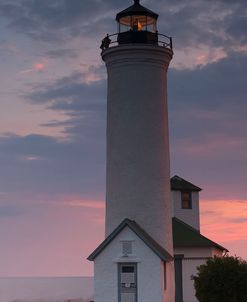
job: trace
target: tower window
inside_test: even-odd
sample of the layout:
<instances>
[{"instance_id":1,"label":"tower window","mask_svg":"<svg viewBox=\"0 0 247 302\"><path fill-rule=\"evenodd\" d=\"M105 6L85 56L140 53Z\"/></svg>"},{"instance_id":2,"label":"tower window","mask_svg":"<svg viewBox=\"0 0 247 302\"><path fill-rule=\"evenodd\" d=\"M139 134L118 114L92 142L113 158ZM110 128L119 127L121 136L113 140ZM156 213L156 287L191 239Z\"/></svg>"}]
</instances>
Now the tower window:
<instances>
[{"instance_id":1,"label":"tower window","mask_svg":"<svg viewBox=\"0 0 247 302\"><path fill-rule=\"evenodd\" d=\"M192 209L192 205L191 192L186 191L182 191L181 194L181 205L182 209Z\"/></svg>"},{"instance_id":2,"label":"tower window","mask_svg":"<svg viewBox=\"0 0 247 302\"><path fill-rule=\"evenodd\" d=\"M133 252L132 241L122 241L122 254L125 256L131 255Z\"/></svg>"}]
</instances>

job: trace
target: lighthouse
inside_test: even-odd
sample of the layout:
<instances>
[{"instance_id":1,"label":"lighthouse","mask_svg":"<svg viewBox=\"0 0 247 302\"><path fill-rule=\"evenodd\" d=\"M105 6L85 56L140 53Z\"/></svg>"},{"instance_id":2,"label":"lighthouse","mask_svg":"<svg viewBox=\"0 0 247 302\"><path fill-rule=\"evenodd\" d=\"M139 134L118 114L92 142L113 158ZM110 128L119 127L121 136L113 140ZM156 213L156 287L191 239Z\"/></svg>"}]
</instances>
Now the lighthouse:
<instances>
[{"instance_id":1,"label":"lighthouse","mask_svg":"<svg viewBox=\"0 0 247 302\"><path fill-rule=\"evenodd\" d=\"M133 5L117 14L118 33L106 36L101 43L102 58L106 65L107 74L107 154L105 239L92 253L87 259L94 261L95 302L174 302L174 275L171 206L168 121L167 98L167 70L173 55L171 38L158 32L157 27L158 14L143 6L136 0Z\"/></svg>"}]
</instances>

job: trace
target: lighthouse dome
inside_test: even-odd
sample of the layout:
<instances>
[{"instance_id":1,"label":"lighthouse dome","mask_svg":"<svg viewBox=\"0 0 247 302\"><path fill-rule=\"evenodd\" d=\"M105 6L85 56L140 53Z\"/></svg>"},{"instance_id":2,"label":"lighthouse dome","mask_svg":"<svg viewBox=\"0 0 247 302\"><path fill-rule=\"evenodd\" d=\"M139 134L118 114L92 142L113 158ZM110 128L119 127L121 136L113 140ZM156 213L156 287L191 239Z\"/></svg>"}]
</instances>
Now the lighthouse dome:
<instances>
[{"instance_id":1,"label":"lighthouse dome","mask_svg":"<svg viewBox=\"0 0 247 302\"><path fill-rule=\"evenodd\" d=\"M156 25L158 17L158 14L141 5L139 0L135 0L133 5L122 11L117 14L116 19L119 24L120 33L121 32L128 31L128 30L139 31L148 31L153 32L155 33L157 29Z\"/></svg>"}]
</instances>

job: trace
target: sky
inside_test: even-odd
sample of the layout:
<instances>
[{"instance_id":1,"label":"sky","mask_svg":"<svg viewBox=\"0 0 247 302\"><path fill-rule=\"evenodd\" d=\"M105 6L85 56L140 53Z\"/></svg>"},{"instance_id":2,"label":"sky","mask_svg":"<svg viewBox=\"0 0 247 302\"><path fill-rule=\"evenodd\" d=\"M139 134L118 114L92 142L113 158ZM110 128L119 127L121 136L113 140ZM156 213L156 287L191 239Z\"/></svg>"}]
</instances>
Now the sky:
<instances>
[{"instance_id":1,"label":"sky","mask_svg":"<svg viewBox=\"0 0 247 302\"><path fill-rule=\"evenodd\" d=\"M93 274L93 266L85 259L104 238L105 161L106 109L106 70L100 56L100 43L105 34L117 32L116 14L133 3L129 0L0 0L0 200L0 276L89 276ZM246 0L144 0L140 2L159 14L158 31L173 37L174 55L168 74L169 119L171 166L171 175L178 175L200 187L201 229L203 234L229 249L231 253L247 259L247 192L246 188L247 172L247 121L247 77L246 73L247 59L247 13Z\"/></svg>"}]
</instances>

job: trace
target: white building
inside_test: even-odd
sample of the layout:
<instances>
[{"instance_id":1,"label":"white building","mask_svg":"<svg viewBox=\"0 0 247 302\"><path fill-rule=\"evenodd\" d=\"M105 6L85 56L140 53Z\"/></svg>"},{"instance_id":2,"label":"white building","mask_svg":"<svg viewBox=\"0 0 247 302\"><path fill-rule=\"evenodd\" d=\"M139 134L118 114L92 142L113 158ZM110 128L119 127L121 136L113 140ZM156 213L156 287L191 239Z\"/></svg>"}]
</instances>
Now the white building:
<instances>
[{"instance_id":1,"label":"white building","mask_svg":"<svg viewBox=\"0 0 247 302\"><path fill-rule=\"evenodd\" d=\"M94 252L90 257L94 259L99 255L95 272L96 275L104 275L107 270L107 280L113 280L112 284L108 283L109 287L112 292L113 301L117 301L118 292L116 290L119 281L113 277L117 275L124 269L128 271L131 268L128 266L133 264L135 271L137 264L139 270L139 278L137 275L135 282L140 278L150 295L142 296L142 291L138 294L138 301L158 301L162 298L157 294L155 299L153 293L162 293L162 287L166 288L168 280L165 271L164 263L170 260L171 256L163 249L138 225L133 221L125 219L114 231ZM200 188L178 176L173 176L171 181L173 228L173 237L175 272L175 302L198 302L195 296L194 283L192 278L196 273L197 267L203 264L210 258L217 256L223 256L228 250L220 245L207 238L200 233L200 225L199 196ZM95 280L97 282L96 287L103 290L97 293L102 297L108 292L104 288L105 279L100 278ZM117 265L108 267L107 257L109 262L113 261ZM141 260L148 257L149 259L148 264ZM140 277L148 272L147 279ZM160 271L162 282L156 272ZM151 276L152 282L146 280ZM125 278L123 273L119 278ZM101 301L107 301L107 295L106 299ZM129 276L127 271L127 278Z\"/></svg>"},{"instance_id":2,"label":"white building","mask_svg":"<svg viewBox=\"0 0 247 302\"><path fill-rule=\"evenodd\" d=\"M175 274L176 302L196 302L197 300L195 296L194 283L192 279L192 275L196 275L197 267L205 263L210 258L216 256L221 256L229 250L205 237L200 232L199 192L202 190L200 188L185 180L177 176L171 177L171 186L173 210L173 242L174 248Z\"/></svg>"},{"instance_id":3,"label":"white building","mask_svg":"<svg viewBox=\"0 0 247 302\"><path fill-rule=\"evenodd\" d=\"M122 301L134 301L136 293L138 301L163 301L165 291L170 284L171 280L167 278L166 263L172 260L172 256L154 240L133 220L125 219L106 239L91 255L90 259L95 260L95 286L96 292L94 297L95 301L99 300L103 302L109 302L109 294L111 301L118 301L120 292ZM124 285L121 291L119 284ZM105 276L101 278L97 276Z\"/></svg>"}]
</instances>

